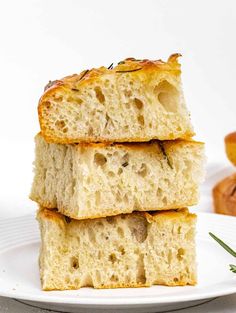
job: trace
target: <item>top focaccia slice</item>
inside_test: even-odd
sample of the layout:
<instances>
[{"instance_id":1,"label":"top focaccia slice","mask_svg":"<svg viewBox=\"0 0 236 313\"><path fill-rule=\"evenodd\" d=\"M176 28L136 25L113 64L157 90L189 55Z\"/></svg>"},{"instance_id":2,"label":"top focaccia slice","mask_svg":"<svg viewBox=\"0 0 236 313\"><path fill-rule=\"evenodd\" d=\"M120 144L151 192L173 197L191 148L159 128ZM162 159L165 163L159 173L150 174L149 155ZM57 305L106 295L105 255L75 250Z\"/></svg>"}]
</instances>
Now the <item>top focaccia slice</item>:
<instances>
[{"instance_id":1,"label":"top focaccia slice","mask_svg":"<svg viewBox=\"0 0 236 313\"><path fill-rule=\"evenodd\" d=\"M45 88L45 92L39 102L38 112L42 135L48 142L63 143L92 142L142 142L154 139L165 140L173 140L179 138L186 139L194 135L189 116L184 99L181 84L181 70L178 61L179 53L170 56L167 62L160 61L138 60L130 58L118 63L116 67L101 67L97 69L88 70L49 83Z\"/></svg>"}]
</instances>

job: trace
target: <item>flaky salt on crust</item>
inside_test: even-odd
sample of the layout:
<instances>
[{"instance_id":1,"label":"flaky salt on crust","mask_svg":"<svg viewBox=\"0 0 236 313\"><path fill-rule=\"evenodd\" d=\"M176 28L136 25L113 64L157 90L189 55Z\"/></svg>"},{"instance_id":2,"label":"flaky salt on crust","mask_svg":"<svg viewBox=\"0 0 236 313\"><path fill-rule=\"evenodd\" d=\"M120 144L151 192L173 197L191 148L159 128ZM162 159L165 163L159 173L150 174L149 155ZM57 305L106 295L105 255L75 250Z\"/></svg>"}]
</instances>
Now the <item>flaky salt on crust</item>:
<instances>
[{"instance_id":1,"label":"flaky salt on crust","mask_svg":"<svg viewBox=\"0 0 236 313\"><path fill-rule=\"evenodd\" d=\"M105 67L84 71L80 74L75 74L56 81L50 82L39 102L38 111L42 134L47 141L59 143L95 142L131 142L148 141L153 139L170 140L179 138L186 139L194 135L189 116L185 103L182 90L180 76L181 72L178 60L179 54L172 54L166 63L162 61L138 60L129 58L118 64L115 68L109 69Z\"/></svg>"},{"instance_id":2,"label":"flaky salt on crust","mask_svg":"<svg viewBox=\"0 0 236 313\"><path fill-rule=\"evenodd\" d=\"M196 216L189 213L187 209L154 213L153 214L136 212L131 214L81 221L70 219L54 211L41 209L38 214L42 240L40 254L40 273L43 290L56 290L77 289L87 286L99 288L138 287L156 285L156 284L172 286L192 285L196 284L195 230Z\"/></svg>"}]
</instances>

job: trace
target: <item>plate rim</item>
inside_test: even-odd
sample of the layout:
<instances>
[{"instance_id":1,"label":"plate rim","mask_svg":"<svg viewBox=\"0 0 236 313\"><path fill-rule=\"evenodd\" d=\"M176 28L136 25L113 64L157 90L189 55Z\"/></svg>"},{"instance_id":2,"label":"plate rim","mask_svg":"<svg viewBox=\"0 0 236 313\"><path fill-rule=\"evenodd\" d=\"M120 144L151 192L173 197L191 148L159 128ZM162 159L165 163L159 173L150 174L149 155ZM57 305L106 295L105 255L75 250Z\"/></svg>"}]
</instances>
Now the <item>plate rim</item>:
<instances>
[{"instance_id":1,"label":"plate rim","mask_svg":"<svg viewBox=\"0 0 236 313\"><path fill-rule=\"evenodd\" d=\"M201 294L197 293L193 294L189 294L182 296L178 295L170 295L167 302L166 297L162 298L152 295L151 296L147 295L140 297L131 296L126 298L112 298L108 296L103 298L95 297L85 297L82 295L75 295L70 298L63 295L48 296L46 295L52 291L45 291L45 294L30 294L26 292L19 291L15 292L5 291L2 283L0 286L0 296L35 302L41 302L55 304L73 305L91 307L117 306L121 307L128 306L148 305L169 304L209 299L221 296L230 295L236 293L236 280L234 286L224 286L224 289L216 290L210 290ZM203 212L194 212L199 216L206 216L211 219L226 220L236 222L236 217L226 215ZM10 222L23 217L34 218L34 214L27 214L27 215L2 219L0 223ZM12 249L14 247L10 246L9 249L0 249L0 254ZM35 238L32 238L32 242L27 242L27 244L35 242ZM195 286L188 286L190 288L195 288ZM166 287L170 289L175 287ZM148 289L153 287L144 287ZM130 290L134 288L126 288ZM18 247L19 245L14 246ZM182 288L187 287L183 286Z\"/></svg>"}]
</instances>

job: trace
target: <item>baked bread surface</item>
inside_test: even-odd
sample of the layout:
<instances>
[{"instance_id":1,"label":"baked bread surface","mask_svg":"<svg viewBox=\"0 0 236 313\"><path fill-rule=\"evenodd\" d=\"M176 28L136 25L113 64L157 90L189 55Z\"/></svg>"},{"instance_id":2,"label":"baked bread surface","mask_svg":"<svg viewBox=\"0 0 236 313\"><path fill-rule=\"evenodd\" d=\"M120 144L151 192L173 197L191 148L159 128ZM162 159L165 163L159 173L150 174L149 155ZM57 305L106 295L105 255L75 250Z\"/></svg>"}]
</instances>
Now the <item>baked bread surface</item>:
<instances>
[{"instance_id":1,"label":"baked bread surface","mask_svg":"<svg viewBox=\"0 0 236 313\"><path fill-rule=\"evenodd\" d=\"M45 91L39 102L38 111L42 134L48 141L59 143L96 142L131 142L148 141L153 139L164 140L170 140L180 138L184 139L192 137L194 133L184 99L180 79L181 70L178 61L179 53L170 56L167 62L146 60L137 60L133 58L129 58L121 62L115 67L110 69L103 67L84 71L50 83L46 86Z\"/></svg>"},{"instance_id":2,"label":"baked bread surface","mask_svg":"<svg viewBox=\"0 0 236 313\"><path fill-rule=\"evenodd\" d=\"M43 290L56 290L77 289L87 286L99 288L138 287L155 285L156 284L172 286L193 285L197 283L196 272L195 241L195 230L196 216L189 213L187 209L152 213L135 212L131 214L81 221L70 219L54 211L41 208L38 213L38 219L40 226L42 240L40 254L40 273Z\"/></svg>"}]
</instances>

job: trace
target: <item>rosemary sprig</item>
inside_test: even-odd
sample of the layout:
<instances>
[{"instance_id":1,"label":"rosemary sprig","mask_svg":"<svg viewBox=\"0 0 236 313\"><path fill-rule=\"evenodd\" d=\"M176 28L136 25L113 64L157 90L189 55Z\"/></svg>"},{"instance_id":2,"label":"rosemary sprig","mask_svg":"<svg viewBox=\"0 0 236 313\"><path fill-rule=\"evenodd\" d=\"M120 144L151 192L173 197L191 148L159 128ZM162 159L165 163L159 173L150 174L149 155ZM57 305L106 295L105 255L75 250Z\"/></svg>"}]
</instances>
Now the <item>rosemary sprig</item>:
<instances>
[{"instance_id":1,"label":"rosemary sprig","mask_svg":"<svg viewBox=\"0 0 236 313\"><path fill-rule=\"evenodd\" d=\"M236 252L232 249L220 239L212 233L210 232L209 231L209 235L216 241L229 253L233 256L236 257Z\"/></svg>"},{"instance_id":2,"label":"rosemary sprig","mask_svg":"<svg viewBox=\"0 0 236 313\"><path fill-rule=\"evenodd\" d=\"M163 143L159 141L159 145L162 153L167 161L168 164L171 169L173 169L173 167L169 159L164 147Z\"/></svg>"},{"instance_id":3,"label":"rosemary sprig","mask_svg":"<svg viewBox=\"0 0 236 313\"><path fill-rule=\"evenodd\" d=\"M113 69L113 63L111 63L108 68L109 69Z\"/></svg>"},{"instance_id":4,"label":"rosemary sprig","mask_svg":"<svg viewBox=\"0 0 236 313\"><path fill-rule=\"evenodd\" d=\"M142 68L141 67L139 68L128 70L117 70L116 73L122 73L133 72L141 70Z\"/></svg>"},{"instance_id":5,"label":"rosemary sprig","mask_svg":"<svg viewBox=\"0 0 236 313\"><path fill-rule=\"evenodd\" d=\"M209 231L209 235L218 243L229 253L234 257L236 257L236 251L235 251L226 244L220 239L212 233L210 232ZM231 271L234 273L236 273L236 265L230 264L229 266Z\"/></svg>"}]
</instances>

